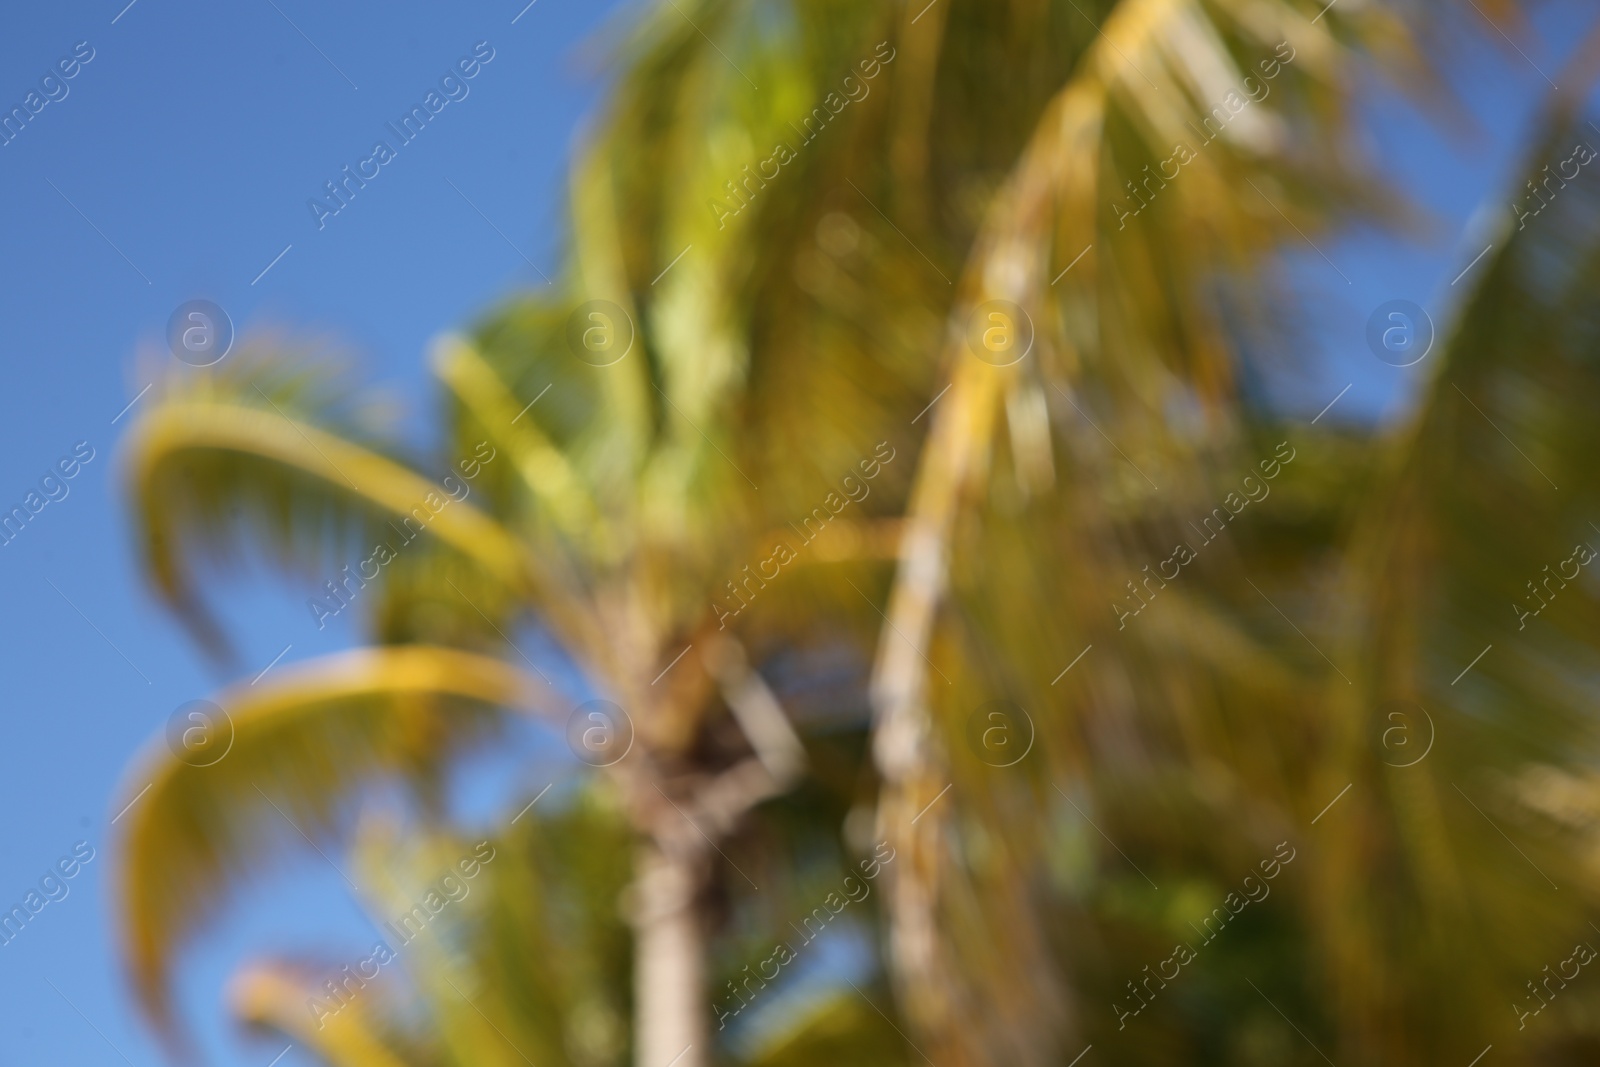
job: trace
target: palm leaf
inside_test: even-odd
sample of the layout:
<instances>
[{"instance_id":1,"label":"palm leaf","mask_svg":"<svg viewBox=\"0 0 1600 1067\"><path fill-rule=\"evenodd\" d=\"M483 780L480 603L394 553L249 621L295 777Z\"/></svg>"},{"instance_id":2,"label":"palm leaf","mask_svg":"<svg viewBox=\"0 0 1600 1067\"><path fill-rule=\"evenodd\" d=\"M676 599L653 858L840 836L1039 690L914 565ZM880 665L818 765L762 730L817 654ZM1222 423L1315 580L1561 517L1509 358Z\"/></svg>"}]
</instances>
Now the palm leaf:
<instances>
[{"instance_id":1,"label":"palm leaf","mask_svg":"<svg viewBox=\"0 0 1600 1067\"><path fill-rule=\"evenodd\" d=\"M347 817L349 801L370 783L395 776L421 781L492 725L494 709L548 709L543 685L497 659L444 648L402 647L341 653L279 672L272 682L238 687L220 694L216 701L231 722L231 732L218 726L203 749L183 756L154 744L128 779L137 801L126 813L119 872L125 958L144 1006L169 1032L173 1024L167 980L173 953L218 911L228 889L249 872L262 870L286 850L333 839Z\"/></svg>"},{"instance_id":2,"label":"palm leaf","mask_svg":"<svg viewBox=\"0 0 1600 1067\"><path fill-rule=\"evenodd\" d=\"M1587 460L1600 446L1600 432L1587 412L1600 402L1600 341L1590 311L1600 267L1600 199L1582 182L1564 183L1541 214L1493 233L1494 254L1446 328L1424 397L1412 419L1392 436L1387 468L1360 521L1346 583L1349 635L1339 657L1365 666L1354 693L1328 694L1339 724L1315 788L1354 781L1352 807L1334 827L1314 907L1315 926L1336 922L1344 933L1323 947L1349 1052L1381 1048L1396 1062L1432 1063L1438 1056L1501 1041L1535 1063L1541 1044L1513 1046L1516 1020L1505 997L1553 951L1588 933L1582 900L1592 885L1585 831L1541 812L1544 792L1518 782L1583 774L1594 745L1589 681L1600 665L1591 634L1600 623L1600 600L1559 566L1579 545L1600 543L1591 524L1600 498L1600 477ZM1537 182L1594 137L1570 97L1558 97L1546 116L1525 177ZM1426 762L1395 770L1396 752L1375 744L1396 701L1410 713L1403 727L1436 740ZM1463 948L1453 934L1470 923L1494 949L1487 958ZM1425 994L1430 984L1449 976L1456 1000L1447 1009ZM1541 1020L1546 1042L1560 1042L1559 1026ZM1578 890L1543 898L1550 884ZM1568 70L1569 87L1584 80Z\"/></svg>"},{"instance_id":3,"label":"palm leaf","mask_svg":"<svg viewBox=\"0 0 1600 1067\"><path fill-rule=\"evenodd\" d=\"M426 1067L426 1062L414 1056L414 1050L397 1048L393 1035L387 1034L374 1009L377 995L356 999L346 1008L316 1024L306 1002L319 993L304 967L283 963L258 963L241 970L230 983L229 998L234 1016L251 1027L273 1030L308 1050L331 1067Z\"/></svg>"}]
</instances>

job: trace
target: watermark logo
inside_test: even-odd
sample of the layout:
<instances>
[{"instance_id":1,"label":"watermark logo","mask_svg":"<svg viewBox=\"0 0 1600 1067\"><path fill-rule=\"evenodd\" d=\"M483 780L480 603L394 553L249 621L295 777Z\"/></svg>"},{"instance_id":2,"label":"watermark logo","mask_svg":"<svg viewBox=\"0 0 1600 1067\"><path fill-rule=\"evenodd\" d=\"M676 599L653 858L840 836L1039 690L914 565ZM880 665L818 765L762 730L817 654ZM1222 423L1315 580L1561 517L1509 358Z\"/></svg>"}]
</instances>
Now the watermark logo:
<instances>
[{"instance_id":1,"label":"watermark logo","mask_svg":"<svg viewBox=\"0 0 1600 1067\"><path fill-rule=\"evenodd\" d=\"M631 719L623 709L613 702L598 699L586 702L574 709L567 722L566 737L570 749L579 760L593 767L611 766L626 756L631 749L634 737L634 730Z\"/></svg>"},{"instance_id":2,"label":"watermark logo","mask_svg":"<svg viewBox=\"0 0 1600 1067\"><path fill-rule=\"evenodd\" d=\"M1419 362L1430 353L1435 337L1435 330L1431 318L1423 308L1410 301L1398 299L1386 302L1373 311L1366 324L1366 338L1369 349L1383 362L1394 367L1409 367Z\"/></svg>"},{"instance_id":3,"label":"watermark logo","mask_svg":"<svg viewBox=\"0 0 1600 1067\"><path fill-rule=\"evenodd\" d=\"M398 157L400 149L412 143L450 104L464 101L471 93L470 81L495 58L496 52L486 39L474 44L470 55L462 57L442 74L436 88L430 88L419 104L415 102L395 120L386 122L384 136L374 141L368 155L358 158L354 166L345 163L335 179L324 182L324 193L307 199L306 204L319 231L325 229L327 221L349 207L361 191ZM476 206L457 187L456 192L476 210Z\"/></svg>"},{"instance_id":4,"label":"watermark logo","mask_svg":"<svg viewBox=\"0 0 1600 1067\"><path fill-rule=\"evenodd\" d=\"M77 76L96 56L96 51L86 39L74 45L71 55L62 57L39 78L36 89L30 90L19 104L8 109L0 103L0 147L8 146L48 105L65 100L70 92L70 80Z\"/></svg>"},{"instance_id":5,"label":"watermark logo","mask_svg":"<svg viewBox=\"0 0 1600 1067\"><path fill-rule=\"evenodd\" d=\"M1381 760L1388 766L1401 768L1413 766L1422 761L1431 751L1435 738L1434 725L1426 709L1413 701L1395 700L1384 703L1380 708L1380 724L1383 728L1379 739Z\"/></svg>"},{"instance_id":6,"label":"watermark logo","mask_svg":"<svg viewBox=\"0 0 1600 1067\"><path fill-rule=\"evenodd\" d=\"M591 300L579 305L569 316L566 326L566 338L569 351L580 360L593 366L602 367L617 363L631 351L635 338L635 329L631 318L622 307L613 302L604 300Z\"/></svg>"},{"instance_id":7,"label":"watermark logo","mask_svg":"<svg viewBox=\"0 0 1600 1067\"><path fill-rule=\"evenodd\" d=\"M167 325L167 339L169 348L175 357L191 366L206 367L220 362L230 352L234 339L234 329L231 319L223 308L209 300L198 299L185 302L172 312Z\"/></svg>"},{"instance_id":8,"label":"watermark logo","mask_svg":"<svg viewBox=\"0 0 1600 1067\"><path fill-rule=\"evenodd\" d=\"M992 300L979 305L968 319L967 339L969 348L979 360L997 367L1009 366L1019 362L1031 352L1035 337L1034 325L1026 311L1012 301Z\"/></svg>"},{"instance_id":9,"label":"watermark logo","mask_svg":"<svg viewBox=\"0 0 1600 1067\"><path fill-rule=\"evenodd\" d=\"M971 714L967 720L965 734L969 748L984 764L999 768L1014 766L1027 756L1035 742L1035 729L1031 717L1025 709L1013 701L998 699L983 704Z\"/></svg>"},{"instance_id":10,"label":"watermark logo","mask_svg":"<svg viewBox=\"0 0 1600 1067\"><path fill-rule=\"evenodd\" d=\"M205 700L193 700L180 705L168 718L165 731L167 746L175 758L189 766L206 767L220 762L230 751L235 737L235 729L226 711L216 704Z\"/></svg>"}]
</instances>

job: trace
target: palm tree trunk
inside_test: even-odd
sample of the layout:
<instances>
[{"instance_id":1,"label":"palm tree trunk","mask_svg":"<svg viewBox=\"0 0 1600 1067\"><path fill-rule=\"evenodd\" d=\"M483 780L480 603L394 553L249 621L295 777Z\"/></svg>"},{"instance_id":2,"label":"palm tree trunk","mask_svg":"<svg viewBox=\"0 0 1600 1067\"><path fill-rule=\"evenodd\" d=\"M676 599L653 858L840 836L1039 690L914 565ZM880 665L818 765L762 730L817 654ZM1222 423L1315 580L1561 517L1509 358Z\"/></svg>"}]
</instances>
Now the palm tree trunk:
<instances>
[{"instance_id":1,"label":"palm tree trunk","mask_svg":"<svg viewBox=\"0 0 1600 1067\"><path fill-rule=\"evenodd\" d=\"M703 1067L707 1045L704 991L705 949L704 936L696 905L699 859L693 852L663 848L660 842L651 841L640 847L632 911L635 940L635 1067Z\"/></svg>"}]
</instances>

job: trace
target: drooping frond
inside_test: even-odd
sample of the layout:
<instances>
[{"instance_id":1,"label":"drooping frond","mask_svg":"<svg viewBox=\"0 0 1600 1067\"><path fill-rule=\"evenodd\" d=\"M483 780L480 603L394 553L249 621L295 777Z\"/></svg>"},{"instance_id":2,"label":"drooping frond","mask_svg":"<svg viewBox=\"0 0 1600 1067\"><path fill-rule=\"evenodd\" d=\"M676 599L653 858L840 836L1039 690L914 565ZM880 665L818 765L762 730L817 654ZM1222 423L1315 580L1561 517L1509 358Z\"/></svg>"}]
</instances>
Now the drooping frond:
<instances>
[{"instance_id":1,"label":"drooping frond","mask_svg":"<svg viewBox=\"0 0 1600 1067\"><path fill-rule=\"evenodd\" d=\"M387 778L423 778L486 732L499 711L543 710L548 688L501 660L445 648L397 647L343 653L277 672L270 681L228 689L215 699L223 717L195 723L201 733L155 743L127 780L134 802L123 817L118 897L123 918L124 955L145 1008L164 1026L172 1027L167 977L172 956L216 911L241 876L265 869L286 850L333 839L349 814L349 802L367 786Z\"/></svg>"},{"instance_id":2,"label":"drooping frond","mask_svg":"<svg viewBox=\"0 0 1600 1067\"><path fill-rule=\"evenodd\" d=\"M1219 630L1146 625L1124 643L1115 605L1190 533L1184 522L1218 504L1228 490L1217 470L1251 470L1257 456L1237 417L1236 323L1271 330L1268 300L1245 298L1232 308L1218 299L1230 278L1341 210L1379 207L1338 152L1352 85L1332 23L1292 4L1204 4L1183 0L1128 0L1113 7L1042 114L989 206L952 306L942 362L951 386L935 408L910 502L899 576L890 596L874 687L879 716L874 754L887 783L880 824L907 858L896 893L894 953L913 1016L955 1046L1001 1043L1021 1062L1044 1062L1058 1025L1041 917L1023 894L1005 909L983 904L1016 885L1011 864L1048 849L1048 837L1011 840L996 877L960 869L946 847L950 811L921 814L969 761L952 752L974 707L1002 694L1031 708L1045 753L1056 767L1138 765L1152 757L1132 722L1135 709L1181 706L1160 728L1204 722ZM1015 775L1002 786L972 779L970 788L999 814L1008 803L1054 804L1053 784ZM1200 765L1216 765L1216 741L1192 727L1173 741ZM1040 589L1037 554L1046 543L1063 565ZM1066 665L1091 647L1105 652L1059 689ZM945 927L978 931L964 947L939 933ZM1101 706L1075 714L1056 707L1066 700ZM957 1017L992 1032L967 1039ZM1210 549L1213 565L1231 565L1228 548ZM1189 597L1190 615L1209 613L1205 600ZM939 920L940 898L961 917ZM1160 651L1160 676L1142 669ZM983 970L953 962L971 956Z\"/></svg>"},{"instance_id":3,"label":"drooping frond","mask_svg":"<svg viewBox=\"0 0 1600 1067\"><path fill-rule=\"evenodd\" d=\"M310 968L266 961L245 967L230 982L229 999L235 1018L252 1027L274 1031L310 1051L331 1067L425 1067L425 1062L404 1048L397 1048L375 1016L380 994L352 997L350 1004L321 1018L307 1006L321 995Z\"/></svg>"},{"instance_id":4,"label":"drooping frond","mask_svg":"<svg viewBox=\"0 0 1600 1067\"><path fill-rule=\"evenodd\" d=\"M1591 310L1600 273L1600 195L1577 177L1596 156L1594 135L1570 100L1558 99L1536 135L1524 189L1543 181L1548 198L1512 197L1489 241L1495 246L1457 309L1430 308L1438 336L1417 414L1391 436L1388 461L1359 521L1341 597L1347 634L1335 656L1363 667L1352 693L1329 687L1332 734L1316 784L1321 793L1354 782L1349 809L1331 825L1312 910L1314 929L1340 931L1321 945L1348 1053L1422 1064L1519 1035L1505 992L1539 971L1552 949L1589 936L1585 904L1595 892L1591 829L1549 802L1555 782L1580 795L1600 743L1592 722L1600 602L1587 575L1599 545L1600 473L1590 460L1600 448L1600 430L1591 414L1600 403L1600 333ZM1544 1042L1529 1046L1528 1061L1571 1037L1542 1019ZM1448 1009L1423 992L1445 980L1454 992ZM1477 951L1460 944L1456 934L1467 924L1479 931ZM1588 82L1570 69L1561 78L1569 86Z\"/></svg>"},{"instance_id":5,"label":"drooping frond","mask_svg":"<svg viewBox=\"0 0 1600 1067\"><path fill-rule=\"evenodd\" d=\"M510 587L529 588L532 579L523 549L512 535L470 505L452 500L446 489L385 456L278 412L240 402L182 399L154 406L135 425L126 444L127 479L138 516L142 552L157 589L168 602L190 614L200 610L187 557L200 547L215 549L228 532L239 528L246 508L250 532L286 564L339 567L334 549L403 537L390 523L409 521L419 530L424 528Z\"/></svg>"}]
</instances>

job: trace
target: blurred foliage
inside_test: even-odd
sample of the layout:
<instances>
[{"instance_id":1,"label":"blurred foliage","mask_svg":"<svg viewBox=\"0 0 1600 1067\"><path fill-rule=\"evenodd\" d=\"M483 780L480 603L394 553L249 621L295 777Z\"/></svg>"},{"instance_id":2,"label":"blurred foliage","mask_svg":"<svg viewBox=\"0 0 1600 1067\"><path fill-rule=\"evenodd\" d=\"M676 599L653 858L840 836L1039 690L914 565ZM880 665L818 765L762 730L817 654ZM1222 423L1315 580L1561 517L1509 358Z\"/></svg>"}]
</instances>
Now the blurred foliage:
<instances>
[{"instance_id":1,"label":"blurred foliage","mask_svg":"<svg viewBox=\"0 0 1600 1067\"><path fill-rule=\"evenodd\" d=\"M1295 327L1310 298L1284 279L1291 252L1334 275L1317 246L1352 222L1407 227L1412 216L1373 180L1351 126L1355 98L1381 72L1447 119L1452 105L1429 60L1462 25L1447 7L1273 0L936 0L932 3L677 0L638 11L612 32L616 87L572 169L570 252L556 287L513 299L437 347L443 442L421 454L314 350L277 338L203 373L169 374L124 448L137 537L155 588L214 653L228 647L204 597L209 577L263 557L332 611L354 610L374 647L297 666L218 696L236 731L226 757L199 767L156 745L133 781L155 783L124 826L121 909L130 972L150 1017L182 1048L169 972L239 884L311 841L343 859L376 926L393 920L483 839L451 815L447 772L530 717L554 738L593 692L628 710L637 746L618 764L514 797L472 888L326 1019L306 1003L369 948L287 954L246 966L232 990L235 1014L345 1065L622 1064L706 1063L1069 1063L1086 1045L1117 1064L1466 1063L1492 1042L1497 1062L1579 1062L1595 1053L1595 994L1578 978L1533 1000L1533 986L1589 934L1600 801L1593 764L1595 578L1543 581L1594 528L1600 196L1574 179L1524 228L1503 227L1440 326L1412 412L1394 427L1288 416L1253 383L1302 371ZM756 965L883 843L895 853L848 921L872 949L867 964L797 962L728 1031L713 1025ZM1022 309L1034 344L1015 364L977 358L969 340L995 299ZM999 698L1027 711L1028 755L1003 769L974 735L973 714ZM1533 133L1532 176L1589 135L1567 95ZM676 983L640 966L663 928L677 938ZM1229 908L1258 879L1290 850L1259 902ZM1512 32L1519 13L1509 1L1482 8ZM354 563L395 544L373 579ZM596 326L623 354L583 347ZM1180 943L1196 957L1157 979ZM1510 605L1550 601L1529 624ZM1178 543L1195 558L1165 574Z\"/></svg>"}]
</instances>

